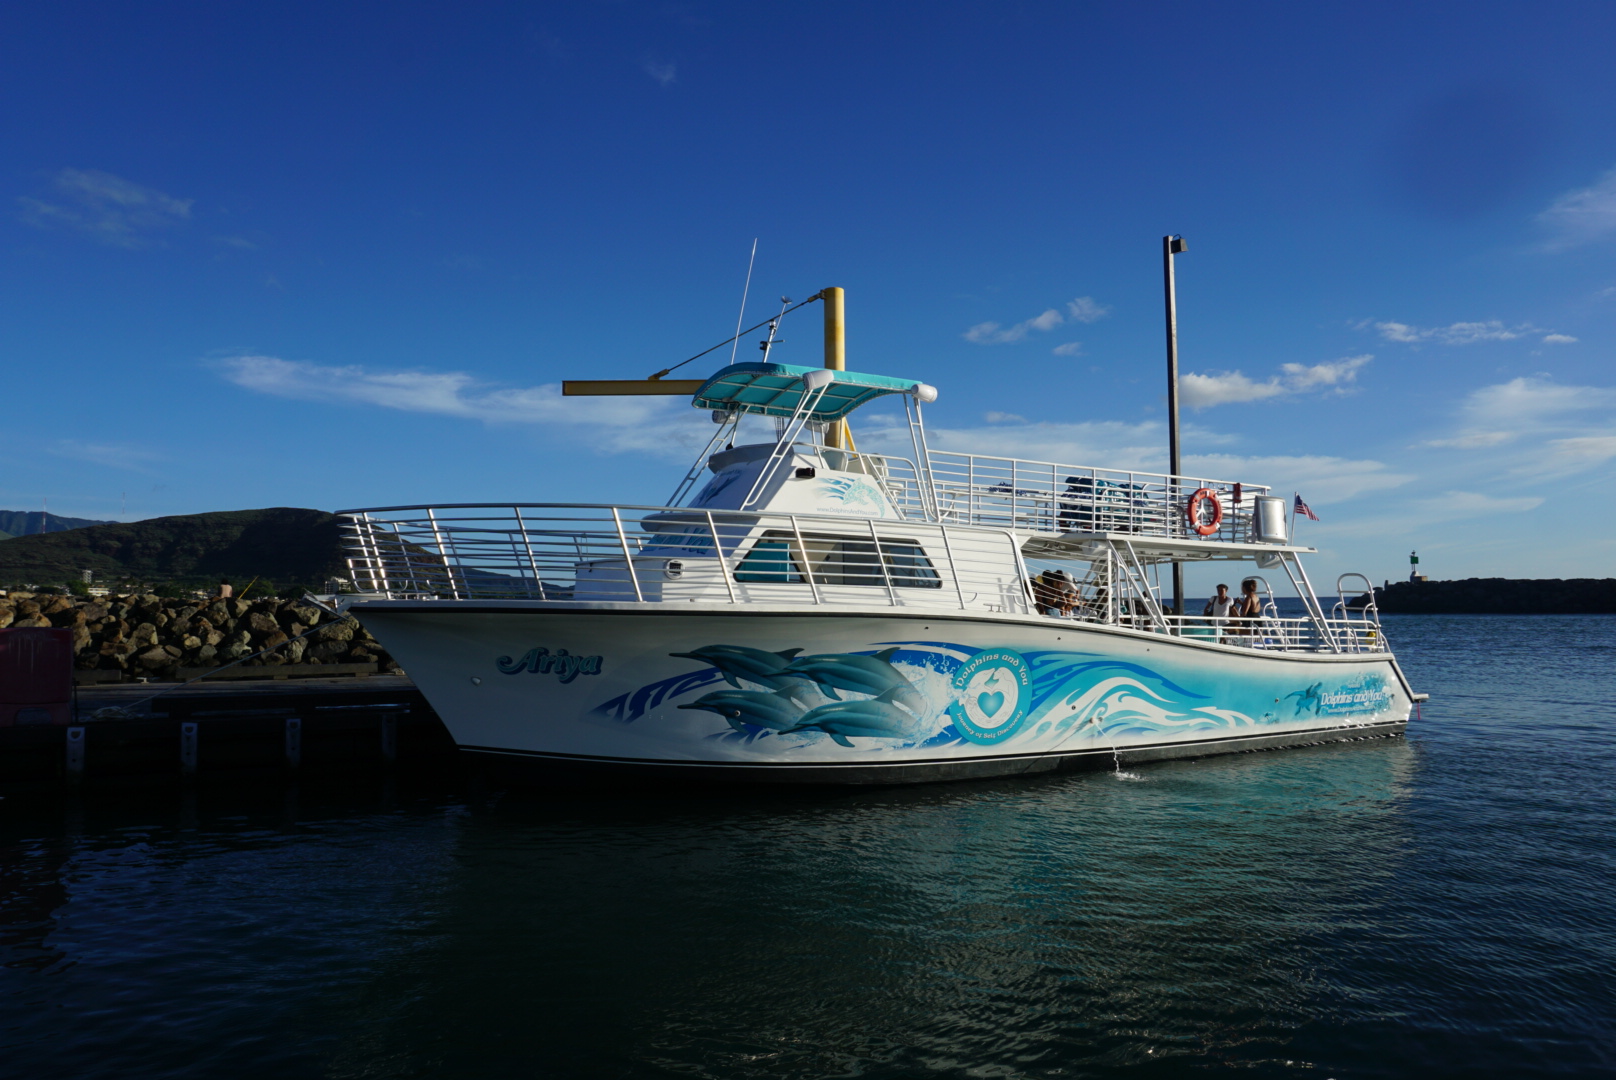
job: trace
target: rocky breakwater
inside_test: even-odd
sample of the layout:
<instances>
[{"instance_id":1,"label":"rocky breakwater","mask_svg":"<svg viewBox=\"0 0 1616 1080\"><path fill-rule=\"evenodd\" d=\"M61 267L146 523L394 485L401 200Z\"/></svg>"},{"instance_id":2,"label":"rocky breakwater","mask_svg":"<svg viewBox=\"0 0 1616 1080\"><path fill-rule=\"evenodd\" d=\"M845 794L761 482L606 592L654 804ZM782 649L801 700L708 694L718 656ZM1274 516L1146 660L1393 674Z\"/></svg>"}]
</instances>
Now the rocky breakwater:
<instances>
[{"instance_id":1,"label":"rocky breakwater","mask_svg":"<svg viewBox=\"0 0 1616 1080\"><path fill-rule=\"evenodd\" d=\"M373 637L351 617L335 617L304 601L267 598L250 600L177 600L146 594L90 599L12 592L0 596L0 627L58 627L72 630L78 669L122 672L124 678L176 679L181 668L215 668L270 648L267 654L247 660L240 666L273 668L288 665L376 664L379 672L399 670Z\"/></svg>"}]
</instances>

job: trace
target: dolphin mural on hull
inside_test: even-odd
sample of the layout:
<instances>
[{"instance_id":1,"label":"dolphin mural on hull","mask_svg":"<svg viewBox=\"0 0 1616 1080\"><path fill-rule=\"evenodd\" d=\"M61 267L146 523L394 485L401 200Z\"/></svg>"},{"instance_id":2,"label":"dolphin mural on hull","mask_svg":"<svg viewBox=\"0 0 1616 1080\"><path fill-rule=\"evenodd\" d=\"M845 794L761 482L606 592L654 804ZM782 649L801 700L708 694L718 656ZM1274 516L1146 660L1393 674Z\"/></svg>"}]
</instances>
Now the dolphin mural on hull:
<instances>
[{"instance_id":1,"label":"dolphin mural on hull","mask_svg":"<svg viewBox=\"0 0 1616 1080\"><path fill-rule=\"evenodd\" d=\"M845 747L854 746L848 736L892 738L912 738L917 726L917 718L893 703L902 690L894 687L869 700L839 701L818 707L803 715L795 726L784 731L790 733L817 729L828 734L833 741Z\"/></svg>"},{"instance_id":2,"label":"dolphin mural on hull","mask_svg":"<svg viewBox=\"0 0 1616 1080\"><path fill-rule=\"evenodd\" d=\"M737 732L748 733L747 724L783 732L799 724L805 716L804 712L784 691L769 693L741 690L722 690L706 694L697 701L677 706L682 710L700 710L712 712L724 718Z\"/></svg>"},{"instance_id":3,"label":"dolphin mural on hull","mask_svg":"<svg viewBox=\"0 0 1616 1080\"><path fill-rule=\"evenodd\" d=\"M738 680L743 679L755 684L783 694L789 698L805 702L807 689L797 680L782 674L795 657L804 650L796 648L773 652L736 645L713 644L685 652L669 653L671 657L692 659L706 663L717 669L728 683L737 690L744 689Z\"/></svg>"},{"instance_id":4,"label":"dolphin mural on hull","mask_svg":"<svg viewBox=\"0 0 1616 1080\"><path fill-rule=\"evenodd\" d=\"M891 657L899 651L896 646L871 655L855 654L819 654L802 657L791 662L782 669L783 676L812 680L825 696L834 700L840 700L839 690L861 693L876 696L892 693L891 700L908 708L919 716L927 710L928 703L908 679L891 664Z\"/></svg>"}]
</instances>

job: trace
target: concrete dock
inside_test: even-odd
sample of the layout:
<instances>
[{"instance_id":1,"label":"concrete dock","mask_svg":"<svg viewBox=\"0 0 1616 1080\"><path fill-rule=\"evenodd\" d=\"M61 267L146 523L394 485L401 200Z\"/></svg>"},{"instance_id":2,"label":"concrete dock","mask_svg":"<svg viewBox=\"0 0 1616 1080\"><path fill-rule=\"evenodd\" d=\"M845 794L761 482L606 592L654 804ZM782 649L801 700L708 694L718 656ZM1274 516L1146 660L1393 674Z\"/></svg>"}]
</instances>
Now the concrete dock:
<instances>
[{"instance_id":1,"label":"concrete dock","mask_svg":"<svg viewBox=\"0 0 1616 1080\"><path fill-rule=\"evenodd\" d=\"M72 723L0 726L0 791L44 789L63 785L226 780L277 772L320 772L425 765L453 766L457 752L444 726L406 676L356 678L207 681L173 688L155 682L76 687Z\"/></svg>"}]
</instances>

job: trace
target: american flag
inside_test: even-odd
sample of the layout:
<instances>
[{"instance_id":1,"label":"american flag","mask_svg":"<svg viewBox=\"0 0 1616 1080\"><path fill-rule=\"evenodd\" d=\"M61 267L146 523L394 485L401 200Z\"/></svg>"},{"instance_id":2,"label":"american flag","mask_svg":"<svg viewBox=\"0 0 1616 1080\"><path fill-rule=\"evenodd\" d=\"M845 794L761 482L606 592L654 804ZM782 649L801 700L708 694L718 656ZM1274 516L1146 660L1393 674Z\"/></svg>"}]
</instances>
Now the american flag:
<instances>
[{"instance_id":1,"label":"american flag","mask_svg":"<svg viewBox=\"0 0 1616 1080\"><path fill-rule=\"evenodd\" d=\"M1303 500L1299 494L1295 495L1294 514L1304 515L1311 520L1316 521L1320 520L1318 517Z\"/></svg>"}]
</instances>

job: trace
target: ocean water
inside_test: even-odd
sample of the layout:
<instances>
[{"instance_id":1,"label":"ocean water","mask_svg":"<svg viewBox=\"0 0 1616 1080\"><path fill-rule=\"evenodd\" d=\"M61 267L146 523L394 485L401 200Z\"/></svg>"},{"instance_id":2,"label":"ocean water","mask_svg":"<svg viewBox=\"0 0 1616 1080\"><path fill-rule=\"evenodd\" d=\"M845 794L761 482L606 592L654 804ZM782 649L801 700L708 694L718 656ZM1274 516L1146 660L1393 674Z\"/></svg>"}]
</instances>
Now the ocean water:
<instances>
[{"instance_id":1,"label":"ocean water","mask_svg":"<svg viewBox=\"0 0 1616 1080\"><path fill-rule=\"evenodd\" d=\"M1170 1077L1233 1069L1254 1077L1586 1077L1616 1072L1616 618L1404 617L1385 620L1414 686L1434 695L1408 737L1052 778L848 792L524 796L443 780L20 800L0 802L0 1074L21 1077L785 1077Z\"/></svg>"}]
</instances>

